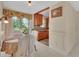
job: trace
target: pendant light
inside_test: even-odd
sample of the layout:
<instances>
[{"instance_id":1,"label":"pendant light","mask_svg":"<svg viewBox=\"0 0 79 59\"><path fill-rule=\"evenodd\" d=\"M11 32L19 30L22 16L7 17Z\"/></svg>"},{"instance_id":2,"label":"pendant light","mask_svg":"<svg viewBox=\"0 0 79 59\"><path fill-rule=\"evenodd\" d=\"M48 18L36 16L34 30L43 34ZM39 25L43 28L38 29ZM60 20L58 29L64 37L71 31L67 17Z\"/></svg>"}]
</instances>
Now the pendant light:
<instances>
[{"instance_id":1,"label":"pendant light","mask_svg":"<svg viewBox=\"0 0 79 59\"><path fill-rule=\"evenodd\" d=\"M0 22L2 19L4 23L7 24L9 23L7 17L4 16L0 18Z\"/></svg>"},{"instance_id":2,"label":"pendant light","mask_svg":"<svg viewBox=\"0 0 79 59\"><path fill-rule=\"evenodd\" d=\"M7 17L5 17L4 22L6 24L8 24L9 23Z\"/></svg>"}]
</instances>

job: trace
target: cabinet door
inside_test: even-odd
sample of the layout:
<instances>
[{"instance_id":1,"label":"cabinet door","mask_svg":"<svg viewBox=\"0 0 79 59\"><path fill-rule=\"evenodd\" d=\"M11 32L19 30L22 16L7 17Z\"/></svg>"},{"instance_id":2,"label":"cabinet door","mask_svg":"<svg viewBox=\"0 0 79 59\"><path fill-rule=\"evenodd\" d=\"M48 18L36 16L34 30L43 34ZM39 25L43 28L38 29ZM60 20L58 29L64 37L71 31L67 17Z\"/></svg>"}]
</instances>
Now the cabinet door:
<instances>
[{"instance_id":1,"label":"cabinet door","mask_svg":"<svg viewBox=\"0 0 79 59\"><path fill-rule=\"evenodd\" d=\"M38 26L42 25L42 19L43 15L39 14L35 14L34 17L34 25Z\"/></svg>"},{"instance_id":2,"label":"cabinet door","mask_svg":"<svg viewBox=\"0 0 79 59\"><path fill-rule=\"evenodd\" d=\"M48 30L46 31L39 31L38 34L38 40L48 39L48 32L49 34Z\"/></svg>"}]
</instances>

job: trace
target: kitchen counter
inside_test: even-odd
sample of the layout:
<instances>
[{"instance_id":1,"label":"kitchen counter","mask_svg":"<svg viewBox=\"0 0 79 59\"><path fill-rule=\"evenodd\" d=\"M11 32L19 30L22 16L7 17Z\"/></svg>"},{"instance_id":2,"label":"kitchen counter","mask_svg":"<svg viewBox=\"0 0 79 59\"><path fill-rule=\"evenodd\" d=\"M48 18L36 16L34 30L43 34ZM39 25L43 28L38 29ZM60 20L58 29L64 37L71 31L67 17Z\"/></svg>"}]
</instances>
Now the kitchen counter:
<instances>
[{"instance_id":1,"label":"kitchen counter","mask_svg":"<svg viewBox=\"0 0 79 59\"><path fill-rule=\"evenodd\" d=\"M35 27L34 30L39 31L45 31L47 29L43 27Z\"/></svg>"},{"instance_id":2,"label":"kitchen counter","mask_svg":"<svg viewBox=\"0 0 79 59\"><path fill-rule=\"evenodd\" d=\"M34 30L35 31L37 32L36 36L37 34L37 40L39 40L48 39L49 35L48 37L49 33L48 29L41 27L35 27Z\"/></svg>"}]
</instances>

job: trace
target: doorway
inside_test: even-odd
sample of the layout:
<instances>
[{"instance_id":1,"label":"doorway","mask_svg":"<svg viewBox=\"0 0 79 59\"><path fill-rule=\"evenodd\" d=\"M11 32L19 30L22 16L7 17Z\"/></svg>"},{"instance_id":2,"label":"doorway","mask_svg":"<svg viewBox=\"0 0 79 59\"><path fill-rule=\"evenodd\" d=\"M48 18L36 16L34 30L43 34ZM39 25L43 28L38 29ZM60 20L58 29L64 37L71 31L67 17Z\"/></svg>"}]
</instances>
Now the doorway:
<instances>
[{"instance_id":1,"label":"doorway","mask_svg":"<svg viewBox=\"0 0 79 59\"><path fill-rule=\"evenodd\" d=\"M49 8L46 8L34 14L34 27L37 32L38 32L37 35L37 41L42 43L43 44L47 46L49 46Z\"/></svg>"}]
</instances>

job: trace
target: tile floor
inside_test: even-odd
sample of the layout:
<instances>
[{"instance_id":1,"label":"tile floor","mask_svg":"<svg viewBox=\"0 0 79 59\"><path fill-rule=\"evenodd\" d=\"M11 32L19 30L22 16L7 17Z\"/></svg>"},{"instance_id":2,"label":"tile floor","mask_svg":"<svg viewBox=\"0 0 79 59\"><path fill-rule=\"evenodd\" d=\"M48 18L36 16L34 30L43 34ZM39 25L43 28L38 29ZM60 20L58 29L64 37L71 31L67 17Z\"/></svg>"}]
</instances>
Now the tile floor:
<instances>
[{"instance_id":1,"label":"tile floor","mask_svg":"<svg viewBox=\"0 0 79 59\"><path fill-rule=\"evenodd\" d=\"M69 53L67 56L72 57L70 56L75 57L79 57L79 42L78 45L77 43Z\"/></svg>"},{"instance_id":2,"label":"tile floor","mask_svg":"<svg viewBox=\"0 0 79 59\"><path fill-rule=\"evenodd\" d=\"M40 42L48 46L49 46L49 39L45 39L38 41Z\"/></svg>"},{"instance_id":3,"label":"tile floor","mask_svg":"<svg viewBox=\"0 0 79 59\"><path fill-rule=\"evenodd\" d=\"M73 48L69 53L67 56L61 54L54 50L49 48L49 47L45 45L40 43L41 42L37 42L37 52L33 52L32 56L39 57L79 57L79 43L75 46Z\"/></svg>"},{"instance_id":4,"label":"tile floor","mask_svg":"<svg viewBox=\"0 0 79 59\"><path fill-rule=\"evenodd\" d=\"M79 57L79 43L77 45L73 47L73 49L71 50L67 56L63 55L56 51L45 45L40 42L36 42L37 45L37 51L35 51L31 54L31 57ZM25 39L25 40L22 40L22 44L24 44L24 45L22 45L22 47L21 47L22 49L19 50L19 52L16 53L16 55L15 55L16 58L18 56L18 57L27 57L27 50L26 50L26 47L27 47L28 40ZM28 39L28 36L27 36L27 39ZM25 44L24 43L25 43ZM24 51L24 52L23 52ZM26 52L25 52L26 51Z\"/></svg>"}]
</instances>

